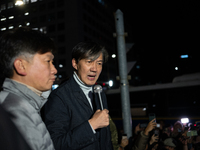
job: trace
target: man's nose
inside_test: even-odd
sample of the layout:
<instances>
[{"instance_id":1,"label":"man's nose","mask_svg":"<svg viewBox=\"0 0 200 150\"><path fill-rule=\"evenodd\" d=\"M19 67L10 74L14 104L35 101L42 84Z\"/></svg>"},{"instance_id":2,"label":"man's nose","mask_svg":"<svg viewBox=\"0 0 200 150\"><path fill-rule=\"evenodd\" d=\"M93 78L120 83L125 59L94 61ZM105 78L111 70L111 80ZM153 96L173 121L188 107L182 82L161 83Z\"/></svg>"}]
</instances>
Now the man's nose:
<instances>
[{"instance_id":1,"label":"man's nose","mask_svg":"<svg viewBox=\"0 0 200 150\"><path fill-rule=\"evenodd\" d=\"M51 64L51 70L52 74L57 74L57 70L53 64Z\"/></svg>"},{"instance_id":2,"label":"man's nose","mask_svg":"<svg viewBox=\"0 0 200 150\"><path fill-rule=\"evenodd\" d=\"M97 71L97 64L94 62L92 62L91 69L91 71Z\"/></svg>"}]
</instances>

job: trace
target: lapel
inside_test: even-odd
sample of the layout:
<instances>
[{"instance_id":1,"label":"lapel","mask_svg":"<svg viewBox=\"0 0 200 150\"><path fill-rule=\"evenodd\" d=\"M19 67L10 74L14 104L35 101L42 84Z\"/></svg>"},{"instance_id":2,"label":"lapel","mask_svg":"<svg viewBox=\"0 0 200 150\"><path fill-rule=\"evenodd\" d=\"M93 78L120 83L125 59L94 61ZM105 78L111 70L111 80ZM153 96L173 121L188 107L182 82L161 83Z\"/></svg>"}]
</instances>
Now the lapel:
<instances>
[{"instance_id":1,"label":"lapel","mask_svg":"<svg viewBox=\"0 0 200 150\"><path fill-rule=\"evenodd\" d=\"M77 83L76 82L73 77L72 77L70 81L70 82L72 93L73 94L75 98L74 100L76 100L80 105L81 106L87 109L87 111L88 109L90 113L93 112L93 111L89 103L87 98L86 97L84 93Z\"/></svg>"}]
</instances>

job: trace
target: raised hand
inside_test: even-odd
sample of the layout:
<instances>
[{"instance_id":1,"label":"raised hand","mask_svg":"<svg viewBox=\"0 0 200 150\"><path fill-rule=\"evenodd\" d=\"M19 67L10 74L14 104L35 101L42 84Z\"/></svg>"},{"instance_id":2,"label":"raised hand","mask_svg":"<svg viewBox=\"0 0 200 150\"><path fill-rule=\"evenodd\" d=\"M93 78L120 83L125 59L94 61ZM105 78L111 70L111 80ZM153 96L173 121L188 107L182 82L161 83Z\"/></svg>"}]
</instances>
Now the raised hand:
<instances>
[{"instance_id":1,"label":"raised hand","mask_svg":"<svg viewBox=\"0 0 200 150\"><path fill-rule=\"evenodd\" d=\"M150 131L152 131L156 126L155 118L149 122L144 132L145 135L148 135Z\"/></svg>"}]
</instances>

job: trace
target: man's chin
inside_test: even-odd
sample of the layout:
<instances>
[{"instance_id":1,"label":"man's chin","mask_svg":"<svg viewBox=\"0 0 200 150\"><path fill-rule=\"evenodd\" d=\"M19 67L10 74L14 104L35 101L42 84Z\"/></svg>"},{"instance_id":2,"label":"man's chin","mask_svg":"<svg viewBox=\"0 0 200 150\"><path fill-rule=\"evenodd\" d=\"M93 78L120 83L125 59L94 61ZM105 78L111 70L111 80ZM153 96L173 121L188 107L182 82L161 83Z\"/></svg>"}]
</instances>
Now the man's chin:
<instances>
[{"instance_id":1,"label":"man's chin","mask_svg":"<svg viewBox=\"0 0 200 150\"><path fill-rule=\"evenodd\" d=\"M85 83L89 86L92 86L97 82L95 81L90 82L92 81Z\"/></svg>"}]
</instances>

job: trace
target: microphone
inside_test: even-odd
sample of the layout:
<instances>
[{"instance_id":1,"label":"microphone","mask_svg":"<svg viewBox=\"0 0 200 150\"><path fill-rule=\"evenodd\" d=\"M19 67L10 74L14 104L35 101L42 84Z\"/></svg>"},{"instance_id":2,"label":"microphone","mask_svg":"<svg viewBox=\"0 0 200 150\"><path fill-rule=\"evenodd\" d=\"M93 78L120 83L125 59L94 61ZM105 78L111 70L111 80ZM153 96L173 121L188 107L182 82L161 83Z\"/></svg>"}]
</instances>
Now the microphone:
<instances>
[{"instance_id":1,"label":"microphone","mask_svg":"<svg viewBox=\"0 0 200 150\"><path fill-rule=\"evenodd\" d=\"M103 110L103 106L101 97L100 93L102 92L102 88L101 85L95 85L94 88L94 92L97 93L98 93L101 106L102 111Z\"/></svg>"}]
</instances>

